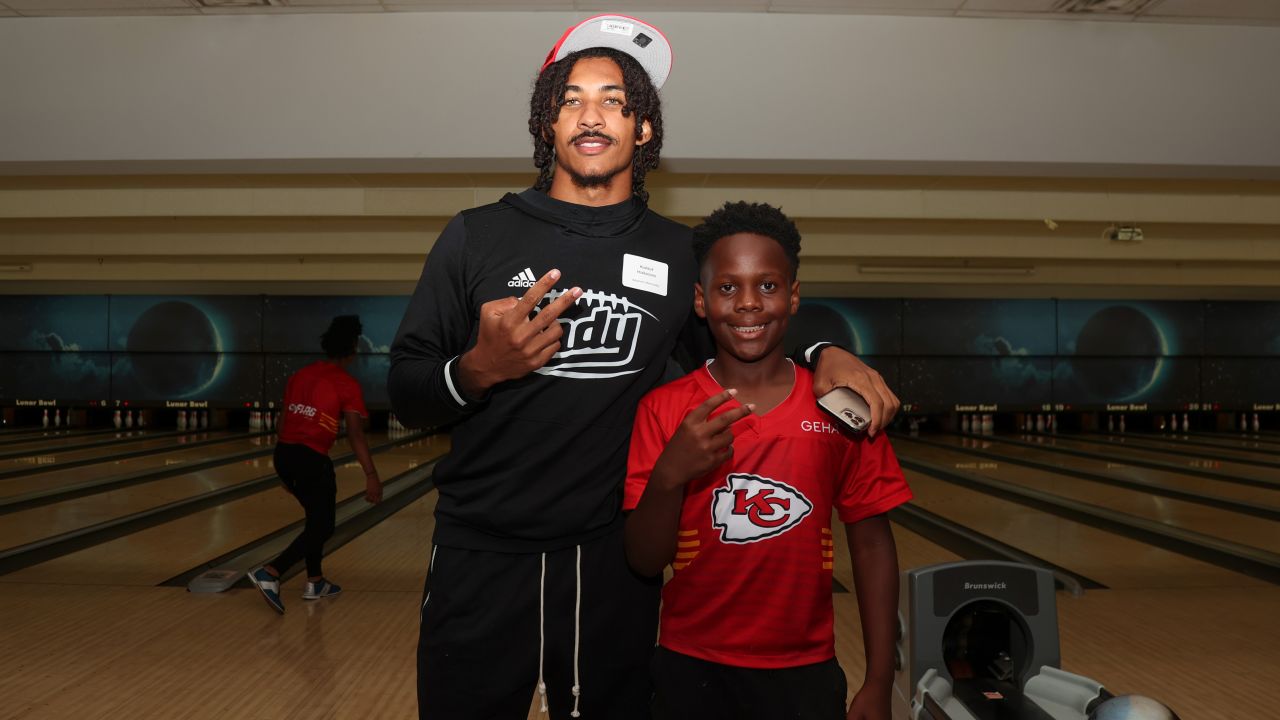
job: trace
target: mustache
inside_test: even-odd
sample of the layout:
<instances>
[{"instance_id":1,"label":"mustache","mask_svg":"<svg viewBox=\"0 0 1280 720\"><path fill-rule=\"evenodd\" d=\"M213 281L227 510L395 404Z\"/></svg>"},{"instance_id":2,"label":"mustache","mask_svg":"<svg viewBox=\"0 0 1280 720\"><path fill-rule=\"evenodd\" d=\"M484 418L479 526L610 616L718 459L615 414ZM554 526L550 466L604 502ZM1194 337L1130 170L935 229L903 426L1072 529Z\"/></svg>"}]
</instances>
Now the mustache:
<instances>
[{"instance_id":1,"label":"mustache","mask_svg":"<svg viewBox=\"0 0 1280 720\"><path fill-rule=\"evenodd\" d=\"M612 144L617 144L617 139L601 132L588 130L574 136L569 140L570 144L575 144L583 139L590 138L594 138L604 140Z\"/></svg>"}]
</instances>

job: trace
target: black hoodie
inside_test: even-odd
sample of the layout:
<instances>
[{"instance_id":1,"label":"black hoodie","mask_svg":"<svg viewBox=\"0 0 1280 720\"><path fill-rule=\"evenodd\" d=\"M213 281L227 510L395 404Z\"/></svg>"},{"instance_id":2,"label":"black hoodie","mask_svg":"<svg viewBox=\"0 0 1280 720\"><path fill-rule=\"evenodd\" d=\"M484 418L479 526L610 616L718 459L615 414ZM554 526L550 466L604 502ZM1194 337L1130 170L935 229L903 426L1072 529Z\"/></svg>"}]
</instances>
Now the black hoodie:
<instances>
[{"instance_id":1,"label":"black hoodie","mask_svg":"<svg viewBox=\"0 0 1280 720\"><path fill-rule=\"evenodd\" d=\"M453 217L431 251L392 348L388 391L399 419L413 428L453 424L451 453L436 466L434 478L439 491L435 542L449 547L512 552L539 552L566 547L601 536L621 524L620 501L630 433L638 400L658 384L691 310L696 270L689 228L650 211L639 199L601 208L556 201L540 191L528 190ZM481 401L468 401L458 383L456 358L475 344L480 306L487 301L524 294L527 287L553 267L563 271L557 292L580 286L584 295L560 318L564 331L560 352L544 368L523 378L499 384Z\"/></svg>"}]
</instances>

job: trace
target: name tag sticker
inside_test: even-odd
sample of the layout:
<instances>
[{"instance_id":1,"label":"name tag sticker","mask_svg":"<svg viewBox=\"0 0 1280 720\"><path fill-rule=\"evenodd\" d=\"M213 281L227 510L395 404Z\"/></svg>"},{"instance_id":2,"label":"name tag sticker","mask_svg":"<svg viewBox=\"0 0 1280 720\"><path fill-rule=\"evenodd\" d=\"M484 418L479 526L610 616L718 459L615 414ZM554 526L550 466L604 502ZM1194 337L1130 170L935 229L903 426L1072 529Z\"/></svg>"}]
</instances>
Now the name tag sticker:
<instances>
[{"instance_id":1,"label":"name tag sticker","mask_svg":"<svg viewBox=\"0 0 1280 720\"><path fill-rule=\"evenodd\" d=\"M621 283L626 287L654 293L663 296L667 296L668 274L668 267L666 263L630 254L624 254Z\"/></svg>"}]
</instances>

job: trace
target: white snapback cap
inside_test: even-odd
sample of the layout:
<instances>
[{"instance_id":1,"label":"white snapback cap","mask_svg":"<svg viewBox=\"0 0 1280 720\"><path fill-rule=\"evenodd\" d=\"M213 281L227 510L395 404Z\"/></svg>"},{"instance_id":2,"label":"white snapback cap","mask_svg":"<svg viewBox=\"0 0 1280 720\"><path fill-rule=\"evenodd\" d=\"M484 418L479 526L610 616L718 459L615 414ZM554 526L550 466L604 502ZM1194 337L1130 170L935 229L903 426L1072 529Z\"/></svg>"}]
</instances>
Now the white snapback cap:
<instances>
[{"instance_id":1,"label":"white snapback cap","mask_svg":"<svg viewBox=\"0 0 1280 720\"><path fill-rule=\"evenodd\" d=\"M635 58L648 74L656 89L660 89L669 75L672 63L671 47L665 36L658 29L643 21L623 15L606 14L591 17L566 30L548 54L540 71L576 51L594 47L608 47L627 54Z\"/></svg>"}]
</instances>

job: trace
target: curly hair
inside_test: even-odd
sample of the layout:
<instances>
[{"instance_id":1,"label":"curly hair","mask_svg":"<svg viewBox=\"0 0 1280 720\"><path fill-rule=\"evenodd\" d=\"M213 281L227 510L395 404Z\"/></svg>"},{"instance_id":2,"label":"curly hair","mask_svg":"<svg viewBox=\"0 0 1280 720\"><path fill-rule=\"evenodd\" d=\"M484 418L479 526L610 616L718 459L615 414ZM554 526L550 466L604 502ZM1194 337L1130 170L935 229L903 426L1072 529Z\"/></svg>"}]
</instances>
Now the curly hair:
<instances>
[{"instance_id":1,"label":"curly hair","mask_svg":"<svg viewBox=\"0 0 1280 720\"><path fill-rule=\"evenodd\" d=\"M340 359L354 355L357 351L357 344L363 329L362 324L358 315L334 316L325 333L321 337L321 346L329 359Z\"/></svg>"},{"instance_id":2,"label":"curly hair","mask_svg":"<svg viewBox=\"0 0 1280 720\"><path fill-rule=\"evenodd\" d=\"M739 233L751 233L768 237L779 243L791 265L793 281L798 271L801 236L794 222L783 213L780 209L764 203L739 202L729 202L706 217L693 230L693 247L698 266L702 266L713 245L722 238Z\"/></svg>"},{"instance_id":3,"label":"curly hair","mask_svg":"<svg viewBox=\"0 0 1280 720\"><path fill-rule=\"evenodd\" d=\"M635 148L632 164L632 193L647 202L649 196L644 185L645 174L658 166L663 137L663 126L660 99L649 75L632 56L612 48L594 47L574 52L547 67L536 79L530 103L529 129L534 145L534 163L540 173L533 187L544 192L550 189L555 168L554 125L559 115L569 75L577 60L585 58L607 58L614 61L622 71L626 100L623 116L635 116L635 140L641 139L644 122L650 123L652 135L648 142Z\"/></svg>"}]
</instances>

